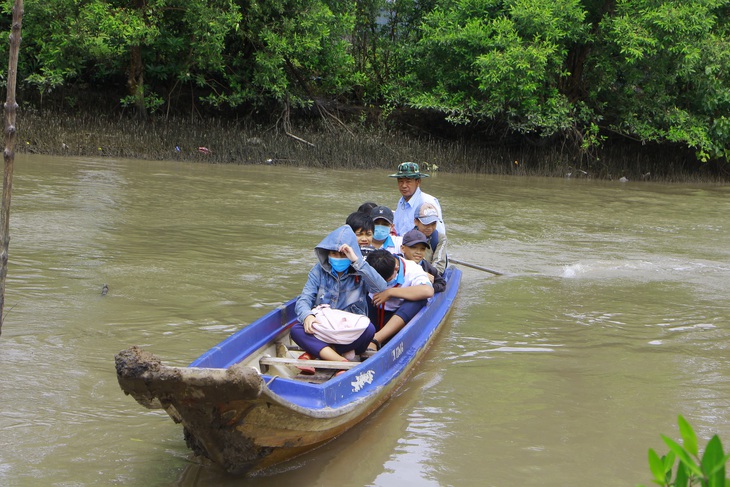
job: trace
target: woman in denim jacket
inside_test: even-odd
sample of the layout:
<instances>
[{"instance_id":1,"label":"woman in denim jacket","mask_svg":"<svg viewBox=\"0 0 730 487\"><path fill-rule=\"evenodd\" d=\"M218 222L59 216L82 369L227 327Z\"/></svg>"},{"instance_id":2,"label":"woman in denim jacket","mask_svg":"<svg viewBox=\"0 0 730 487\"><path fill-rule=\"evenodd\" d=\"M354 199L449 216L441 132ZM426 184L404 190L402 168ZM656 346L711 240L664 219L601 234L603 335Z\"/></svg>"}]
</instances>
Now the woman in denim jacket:
<instances>
[{"instance_id":1,"label":"woman in denim jacket","mask_svg":"<svg viewBox=\"0 0 730 487\"><path fill-rule=\"evenodd\" d=\"M354 350L354 354L364 353L375 332L372 323L359 338L350 344L328 344L314 337L312 323L316 320L312 309L321 304L327 304L334 308L366 316L368 312L367 295L385 290L387 286L385 280L365 261L359 248L357 237L349 225L343 225L326 236L314 249L319 261L309 272L308 279L296 303L295 310L300 322L291 329L291 338L307 352L301 358L305 359L318 358L325 360L346 361L344 354ZM302 371L311 374L315 371L308 367L301 367Z\"/></svg>"}]
</instances>

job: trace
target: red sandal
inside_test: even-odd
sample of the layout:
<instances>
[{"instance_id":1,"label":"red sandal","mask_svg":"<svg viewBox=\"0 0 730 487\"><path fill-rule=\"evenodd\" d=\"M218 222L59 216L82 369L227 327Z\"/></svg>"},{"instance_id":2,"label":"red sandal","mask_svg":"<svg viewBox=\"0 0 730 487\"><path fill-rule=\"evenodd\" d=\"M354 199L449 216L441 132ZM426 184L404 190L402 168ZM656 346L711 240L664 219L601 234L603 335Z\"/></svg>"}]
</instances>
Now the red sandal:
<instances>
[{"instance_id":1,"label":"red sandal","mask_svg":"<svg viewBox=\"0 0 730 487\"><path fill-rule=\"evenodd\" d=\"M297 366L301 373L305 375L314 375L316 372L315 368L310 366ZM312 360L313 358L311 355L305 352L297 358L300 360Z\"/></svg>"}]
</instances>

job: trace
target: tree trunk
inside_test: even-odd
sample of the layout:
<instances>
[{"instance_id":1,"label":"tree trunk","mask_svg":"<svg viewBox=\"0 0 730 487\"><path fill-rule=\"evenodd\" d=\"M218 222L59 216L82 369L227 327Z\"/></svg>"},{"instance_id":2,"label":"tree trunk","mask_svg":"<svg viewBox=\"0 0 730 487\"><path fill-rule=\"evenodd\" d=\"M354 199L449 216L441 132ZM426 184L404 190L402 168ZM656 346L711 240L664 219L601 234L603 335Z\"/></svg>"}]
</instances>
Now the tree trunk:
<instances>
[{"instance_id":1,"label":"tree trunk","mask_svg":"<svg viewBox=\"0 0 730 487\"><path fill-rule=\"evenodd\" d=\"M145 118L146 114L144 87L144 71L142 57L142 47L138 45L130 47L130 65L128 81L129 94L133 97L135 110L138 118Z\"/></svg>"},{"instance_id":2,"label":"tree trunk","mask_svg":"<svg viewBox=\"0 0 730 487\"><path fill-rule=\"evenodd\" d=\"M579 100L585 99L586 93L586 89L583 77L587 59L591 53L592 48L592 44L588 43L583 43L572 46L566 59L566 69L570 73L568 77L560 80L558 86L560 91L567 96L572 104ZM594 38L598 35L603 18L612 15L616 8L616 4L615 0L607 0L603 2L597 1L589 4L587 20L591 26L590 37Z\"/></svg>"},{"instance_id":3,"label":"tree trunk","mask_svg":"<svg viewBox=\"0 0 730 487\"><path fill-rule=\"evenodd\" d=\"M146 118L146 112L144 86L144 68L142 56L143 43L141 39L137 39L135 44L130 47L130 60L127 85L128 84L129 95L131 96L134 102L135 113L140 120ZM133 6L139 13L140 17L146 21L147 17L145 11L147 7L147 0L133 0Z\"/></svg>"},{"instance_id":4,"label":"tree trunk","mask_svg":"<svg viewBox=\"0 0 730 487\"><path fill-rule=\"evenodd\" d=\"M1 334L2 328L7 269L9 242L9 219L11 199L14 158L14 150L17 136L16 123L17 105L15 96L16 90L17 69L19 50L21 39L22 18L24 13L23 0L16 0L12 9L13 19L11 33L9 39L10 46L9 53L9 63L7 83L7 96L4 108L5 114L5 144L4 157L5 165L3 182L2 203L0 209L0 237L2 241L2 247L0 254L0 331Z\"/></svg>"}]
</instances>

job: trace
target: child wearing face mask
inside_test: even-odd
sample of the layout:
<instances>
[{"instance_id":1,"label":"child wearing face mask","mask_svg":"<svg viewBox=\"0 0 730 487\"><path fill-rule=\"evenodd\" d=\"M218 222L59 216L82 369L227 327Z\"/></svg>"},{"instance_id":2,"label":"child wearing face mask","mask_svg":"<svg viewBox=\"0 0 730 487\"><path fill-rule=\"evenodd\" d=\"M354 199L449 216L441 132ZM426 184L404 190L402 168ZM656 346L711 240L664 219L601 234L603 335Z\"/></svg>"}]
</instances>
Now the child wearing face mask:
<instances>
[{"instance_id":1,"label":"child wearing face mask","mask_svg":"<svg viewBox=\"0 0 730 487\"><path fill-rule=\"evenodd\" d=\"M360 251L357 237L349 225L343 225L326 236L315 248L315 253L319 261L309 272L308 279L296 302L295 309L300 323L294 325L290 333L293 340L306 351L299 359L311 359L318 358L324 360L347 361L344 354L351 356L364 353L375 332L372 322L356 341L348 344L330 344L318 339L314 335L313 324L315 320L314 308L322 304L328 305L332 308L366 316L368 312L367 296L368 292L378 293L386 289L386 283L382 276L366 262ZM314 369L310 367L300 367L303 373L314 374Z\"/></svg>"},{"instance_id":2,"label":"child wearing face mask","mask_svg":"<svg viewBox=\"0 0 730 487\"><path fill-rule=\"evenodd\" d=\"M394 216L392 210L385 206L377 206L371 210L370 215L374 223L374 228L372 240L372 246L376 249L384 249L394 254L400 253L401 237L393 235L395 227L393 226Z\"/></svg>"},{"instance_id":3,"label":"child wearing face mask","mask_svg":"<svg viewBox=\"0 0 730 487\"><path fill-rule=\"evenodd\" d=\"M412 319L434 294L434 289L426 272L416 263L401 257L397 257L382 248L367 255L367 262L387 281L387 290L370 294L371 299L369 313L370 318L375 327L376 331L369 349L377 350L389 340Z\"/></svg>"}]
</instances>

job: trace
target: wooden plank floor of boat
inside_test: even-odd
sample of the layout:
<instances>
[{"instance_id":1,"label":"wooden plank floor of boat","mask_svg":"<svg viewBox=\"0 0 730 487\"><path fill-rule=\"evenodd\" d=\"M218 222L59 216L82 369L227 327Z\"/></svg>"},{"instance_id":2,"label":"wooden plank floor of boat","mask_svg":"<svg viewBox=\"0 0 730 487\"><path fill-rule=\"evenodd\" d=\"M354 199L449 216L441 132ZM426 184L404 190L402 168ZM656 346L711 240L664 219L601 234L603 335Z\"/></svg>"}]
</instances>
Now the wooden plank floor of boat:
<instances>
[{"instance_id":1,"label":"wooden plank floor of boat","mask_svg":"<svg viewBox=\"0 0 730 487\"><path fill-rule=\"evenodd\" d=\"M323 383L331 379L336 374L337 370L327 369L315 369L315 375L308 375L301 373L293 377L293 379L305 382L312 383Z\"/></svg>"},{"instance_id":2,"label":"wooden plank floor of boat","mask_svg":"<svg viewBox=\"0 0 730 487\"><path fill-rule=\"evenodd\" d=\"M305 382L314 383L323 383L329 380L334 377L338 370L329 369L325 369L315 368L315 375L308 375L300 373L293 377L293 379ZM364 354L360 356L366 360L368 357L372 356L375 352L368 351Z\"/></svg>"},{"instance_id":3,"label":"wooden plank floor of boat","mask_svg":"<svg viewBox=\"0 0 730 487\"><path fill-rule=\"evenodd\" d=\"M315 368L315 374L311 375L305 374L301 372L291 378L295 380L311 383L323 383L333 378L340 369L332 367L326 368ZM263 358L260 363L269 365L275 362L292 363L303 362L292 357L287 357L289 352L302 353L305 351L297 346L285 346L279 342L280 351L279 352L280 356L275 359L271 360L267 358ZM372 356L376 352L369 350L360 356L360 360L363 361ZM348 368L353 367L359 363L351 363Z\"/></svg>"}]
</instances>

